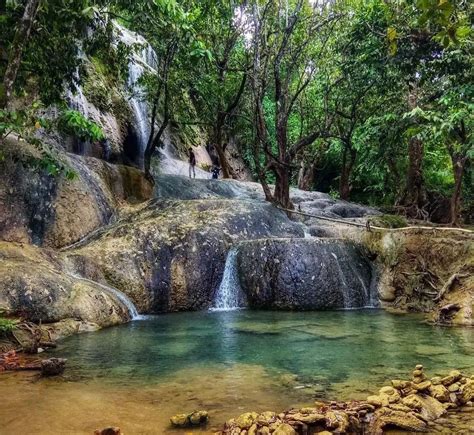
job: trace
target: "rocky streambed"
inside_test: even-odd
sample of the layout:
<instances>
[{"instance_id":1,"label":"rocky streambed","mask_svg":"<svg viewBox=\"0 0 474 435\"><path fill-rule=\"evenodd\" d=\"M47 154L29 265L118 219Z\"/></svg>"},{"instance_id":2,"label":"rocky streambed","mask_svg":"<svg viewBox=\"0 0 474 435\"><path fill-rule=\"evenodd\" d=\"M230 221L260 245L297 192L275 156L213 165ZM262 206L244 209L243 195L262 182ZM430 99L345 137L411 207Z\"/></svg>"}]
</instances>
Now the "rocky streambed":
<instances>
[{"instance_id":1,"label":"rocky streambed","mask_svg":"<svg viewBox=\"0 0 474 435\"><path fill-rule=\"evenodd\" d=\"M459 370L452 370L447 376L428 379L425 374L422 365L417 365L410 380L392 380L390 385L382 387L377 395L370 396L364 401L334 402L316 402L314 406L286 411L278 414L274 412L248 412L227 421L220 435L295 435L343 433L359 434L366 433L377 435L390 430L400 430L410 432L419 432L472 433L474 426L474 376L463 375Z\"/></svg>"}]
</instances>

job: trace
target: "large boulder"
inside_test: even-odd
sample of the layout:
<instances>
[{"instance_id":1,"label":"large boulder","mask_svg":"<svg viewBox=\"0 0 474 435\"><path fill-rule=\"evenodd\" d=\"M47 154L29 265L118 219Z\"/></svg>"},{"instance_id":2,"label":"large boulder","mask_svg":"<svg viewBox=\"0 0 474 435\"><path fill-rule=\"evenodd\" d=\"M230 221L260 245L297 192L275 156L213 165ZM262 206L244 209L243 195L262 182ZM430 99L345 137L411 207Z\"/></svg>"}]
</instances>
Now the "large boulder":
<instances>
[{"instance_id":1,"label":"large boulder","mask_svg":"<svg viewBox=\"0 0 474 435\"><path fill-rule=\"evenodd\" d=\"M12 243L0 242L0 308L11 314L19 315L31 321L47 323L58 322L65 319L74 319L87 324L87 330L93 325L100 327L113 325L129 320L130 316L128 309L116 296L112 291L108 291L106 287L77 277L68 273L60 257L52 251L42 249L29 245L23 245Z\"/></svg>"},{"instance_id":2,"label":"large boulder","mask_svg":"<svg viewBox=\"0 0 474 435\"><path fill-rule=\"evenodd\" d=\"M111 222L116 214L118 204L125 201L133 202L145 200L151 196L151 187L138 170L129 167L112 165L99 159L83 157L62 152L58 157L63 164L75 173L74 179L69 179L63 174L53 176L48 174L43 156L32 146L20 141L9 141L3 147L4 158L0 160L0 176L3 181L0 185L0 239L15 242L30 243L40 246L59 248L69 245L81 239L98 228Z\"/></svg>"},{"instance_id":3,"label":"large boulder","mask_svg":"<svg viewBox=\"0 0 474 435\"><path fill-rule=\"evenodd\" d=\"M357 245L350 242L336 239L268 239L251 241L243 243L238 247L238 266L241 286L246 294L250 307L280 309L318 309L363 307L374 304L374 273L370 264Z\"/></svg>"},{"instance_id":4,"label":"large boulder","mask_svg":"<svg viewBox=\"0 0 474 435\"><path fill-rule=\"evenodd\" d=\"M273 237L303 237L301 226L289 220L285 214L267 203L239 200L208 199L183 201L159 200L152 201L98 234L85 245L64 252L75 267L76 272L95 281L105 281L124 292L134 301L140 312L159 312L204 309L211 305L222 278L227 253L231 245L243 240Z\"/></svg>"}]
</instances>

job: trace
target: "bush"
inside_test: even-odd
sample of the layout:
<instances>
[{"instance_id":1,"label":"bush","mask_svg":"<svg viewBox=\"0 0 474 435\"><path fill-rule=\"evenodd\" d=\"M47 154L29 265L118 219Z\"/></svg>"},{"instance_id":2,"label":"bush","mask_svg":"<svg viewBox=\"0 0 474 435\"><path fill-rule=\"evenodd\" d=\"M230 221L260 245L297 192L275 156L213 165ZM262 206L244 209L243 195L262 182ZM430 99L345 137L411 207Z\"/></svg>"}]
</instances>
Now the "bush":
<instances>
[{"instance_id":1,"label":"bush","mask_svg":"<svg viewBox=\"0 0 474 435\"><path fill-rule=\"evenodd\" d=\"M65 110L60 116L58 122L58 126L61 131L66 134L72 135L84 141L88 140L93 141L98 141L103 140L105 136L100 126L94 122L88 119L78 111L74 110Z\"/></svg>"},{"instance_id":2,"label":"bush","mask_svg":"<svg viewBox=\"0 0 474 435\"><path fill-rule=\"evenodd\" d=\"M11 332L14 328L16 324L16 321L0 317L0 336L2 336L6 335Z\"/></svg>"}]
</instances>

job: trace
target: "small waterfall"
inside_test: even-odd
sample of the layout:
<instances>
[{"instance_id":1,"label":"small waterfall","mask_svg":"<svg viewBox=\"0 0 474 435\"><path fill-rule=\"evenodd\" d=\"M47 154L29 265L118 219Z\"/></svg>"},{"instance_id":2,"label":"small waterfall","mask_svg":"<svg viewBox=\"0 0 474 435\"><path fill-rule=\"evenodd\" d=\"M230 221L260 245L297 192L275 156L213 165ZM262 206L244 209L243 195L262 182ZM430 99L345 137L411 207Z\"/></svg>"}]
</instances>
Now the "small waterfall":
<instances>
[{"instance_id":1,"label":"small waterfall","mask_svg":"<svg viewBox=\"0 0 474 435\"><path fill-rule=\"evenodd\" d=\"M228 311L246 307L246 298L240 285L237 266L237 249L233 248L229 252L227 256L222 280L215 297L213 309L212 307L211 310L218 311Z\"/></svg>"},{"instance_id":2,"label":"small waterfall","mask_svg":"<svg viewBox=\"0 0 474 435\"><path fill-rule=\"evenodd\" d=\"M132 320L139 320L143 318L138 312L135 306L131 300L123 293L113 287L79 276L73 273L70 273L70 276L74 278L88 283L92 285L97 286L104 290L106 292L113 295L128 309L131 319Z\"/></svg>"}]
</instances>

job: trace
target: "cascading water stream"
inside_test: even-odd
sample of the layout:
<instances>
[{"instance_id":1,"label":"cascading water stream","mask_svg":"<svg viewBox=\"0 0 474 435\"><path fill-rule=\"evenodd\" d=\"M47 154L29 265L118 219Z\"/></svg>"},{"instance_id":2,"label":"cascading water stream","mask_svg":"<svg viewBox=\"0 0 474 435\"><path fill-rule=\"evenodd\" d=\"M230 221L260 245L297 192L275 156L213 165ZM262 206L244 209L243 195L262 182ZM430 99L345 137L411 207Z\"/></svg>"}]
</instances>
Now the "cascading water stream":
<instances>
[{"instance_id":1,"label":"cascading water stream","mask_svg":"<svg viewBox=\"0 0 474 435\"><path fill-rule=\"evenodd\" d=\"M228 252L225 264L223 276L221 283L215 297L214 304L211 310L216 311L227 311L234 310L246 307L246 298L241 288L238 274L237 261L237 249L233 248Z\"/></svg>"},{"instance_id":2,"label":"cascading water stream","mask_svg":"<svg viewBox=\"0 0 474 435\"><path fill-rule=\"evenodd\" d=\"M79 276L73 273L68 274L75 279L85 282L95 286L99 287L108 293L114 296L127 308L131 318L131 320L140 320L145 317L139 314L135 306L131 300L123 293L113 287Z\"/></svg>"},{"instance_id":3,"label":"cascading water stream","mask_svg":"<svg viewBox=\"0 0 474 435\"><path fill-rule=\"evenodd\" d=\"M143 47L141 50L136 50L132 56L128 65L128 73L127 88L130 94L129 102L133 112L135 121L135 126L140 149L143 155L150 135L151 127L149 117L149 106L143 95L143 90L139 84L139 80L146 70L156 73L158 61L156 53L144 38L137 34L115 23L115 27L120 41L129 46L139 45Z\"/></svg>"}]
</instances>

